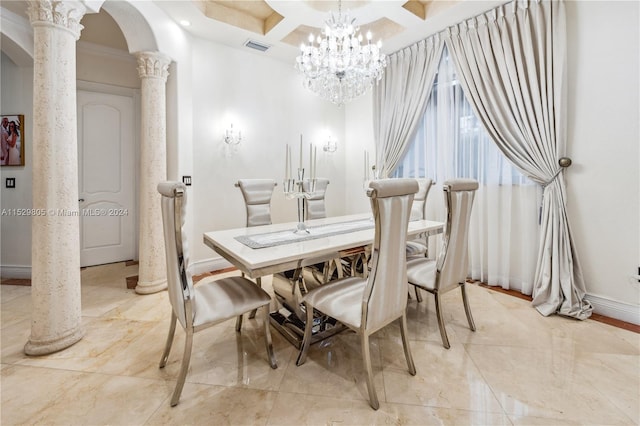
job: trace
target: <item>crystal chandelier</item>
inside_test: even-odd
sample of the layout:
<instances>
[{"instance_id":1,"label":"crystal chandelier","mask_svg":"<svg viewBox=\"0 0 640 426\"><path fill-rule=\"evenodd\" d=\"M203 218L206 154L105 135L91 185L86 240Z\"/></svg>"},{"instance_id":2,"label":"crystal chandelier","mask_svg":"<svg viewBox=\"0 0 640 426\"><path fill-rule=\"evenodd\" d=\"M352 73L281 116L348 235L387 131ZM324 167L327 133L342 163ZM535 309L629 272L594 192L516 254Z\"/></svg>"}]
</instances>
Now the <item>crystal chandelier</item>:
<instances>
[{"instance_id":1,"label":"crystal chandelier","mask_svg":"<svg viewBox=\"0 0 640 426\"><path fill-rule=\"evenodd\" d=\"M309 45L302 44L300 54L296 59L296 68L303 74L304 86L323 98L327 99L337 105L341 105L365 93L373 84L382 78L386 64L386 55L380 52L381 42L371 43L372 34L368 31L366 44L361 44L363 38L359 31L359 27L354 26L355 19L351 19L348 13L342 15L341 0L339 0L337 18L332 12L323 32L325 37L318 36L317 40L312 33L309 37Z\"/></svg>"}]
</instances>

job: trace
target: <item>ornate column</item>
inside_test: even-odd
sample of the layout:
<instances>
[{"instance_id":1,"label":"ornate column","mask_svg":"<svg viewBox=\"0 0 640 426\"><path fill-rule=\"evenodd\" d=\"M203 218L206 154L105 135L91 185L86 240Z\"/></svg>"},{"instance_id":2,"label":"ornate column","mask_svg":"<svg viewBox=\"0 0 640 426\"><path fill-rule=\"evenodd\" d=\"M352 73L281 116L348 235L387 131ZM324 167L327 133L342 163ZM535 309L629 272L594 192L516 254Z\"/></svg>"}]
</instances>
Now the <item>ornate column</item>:
<instances>
[{"instance_id":1,"label":"ornate column","mask_svg":"<svg viewBox=\"0 0 640 426\"><path fill-rule=\"evenodd\" d=\"M158 183L166 179L166 83L170 59L164 55L157 52L139 52L137 56L138 60L138 70L141 81L141 146L140 150L139 231L139 278L135 291L140 294L152 294L167 288L166 267L162 218L160 206L160 196L157 190Z\"/></svg>"},{"instance_id":2,"label":"ornate column","mask_svg":"<svg viewBox=\"0 0 640 426\"><path fill-rule=\"evenodd\" d=\"M84 331L81 321L81 290L78 203L78 164L76 94L76 42L83 27L79 23L86 10L80 2L38 0L29 2L28 12L34 32L33 137L33 165L32 170L33 208L35 212L43 212L32 215L32 313L31 334L24 350L27 355L40 355L55 352L71 346L83 337Z\"/></svg>"}]
</instances>

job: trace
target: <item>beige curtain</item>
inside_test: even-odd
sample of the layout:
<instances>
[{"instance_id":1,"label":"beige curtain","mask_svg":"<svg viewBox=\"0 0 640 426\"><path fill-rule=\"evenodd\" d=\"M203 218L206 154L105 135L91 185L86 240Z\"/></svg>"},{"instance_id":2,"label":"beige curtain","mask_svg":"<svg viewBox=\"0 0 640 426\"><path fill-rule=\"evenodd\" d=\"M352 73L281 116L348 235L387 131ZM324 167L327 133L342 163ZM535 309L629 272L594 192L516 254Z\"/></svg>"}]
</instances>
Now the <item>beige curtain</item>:
<instances>
[{"instance_id":1,"label":"beige curtain","mask_svg":"<svg viewBox=\"0 0 640 426\"><path fill-rule=\"evenodd\" d=\"M559 171L558 160L564 154L566 142L565 10L563 1L553 0L530 1L517 0L501 6L487 13L463 22L446 30L444 34L445 42L455 60L459 78L467 98L486 129L502 151L521 171L543 187L540 218L539 250L533 289L533 304L543 316L555 313L581 319L589 318L593 309L585 297L585 284L570 230L566 209L565 177Z\"/></svg>"},{"instance_id":2,"label":"beige curtain","mask_svg":"<svg viewBox=\"0 0 640 426\"><path fill-rule=\"evenodd\" d=\"M379 178L385 178L391 175L402 158L424 112L438 66L444 44L440 36L436 35L390 55L388 59L388 64L384 77L374 89L374 134L376 149L376 165Z\"/></svg>"}]
</instances>

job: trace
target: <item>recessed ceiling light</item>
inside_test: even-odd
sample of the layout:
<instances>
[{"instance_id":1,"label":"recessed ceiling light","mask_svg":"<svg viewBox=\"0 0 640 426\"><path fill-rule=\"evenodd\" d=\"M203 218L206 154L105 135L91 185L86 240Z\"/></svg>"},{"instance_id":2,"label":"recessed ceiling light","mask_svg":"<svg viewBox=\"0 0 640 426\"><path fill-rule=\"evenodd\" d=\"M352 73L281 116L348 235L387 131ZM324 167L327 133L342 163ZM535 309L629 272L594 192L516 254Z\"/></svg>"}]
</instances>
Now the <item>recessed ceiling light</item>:
<instances>
[{"instance_id":1,"label":"recessed ceiling light","mask_svg":"<svg viewBox=\"0 0 640 426\"><path fill-rule=\"evenodd\" d=\"M191 22L187 20L180 20L180 22L179 22L182 26L186 27L191 26Z\"/></svg>"}]
</instances>

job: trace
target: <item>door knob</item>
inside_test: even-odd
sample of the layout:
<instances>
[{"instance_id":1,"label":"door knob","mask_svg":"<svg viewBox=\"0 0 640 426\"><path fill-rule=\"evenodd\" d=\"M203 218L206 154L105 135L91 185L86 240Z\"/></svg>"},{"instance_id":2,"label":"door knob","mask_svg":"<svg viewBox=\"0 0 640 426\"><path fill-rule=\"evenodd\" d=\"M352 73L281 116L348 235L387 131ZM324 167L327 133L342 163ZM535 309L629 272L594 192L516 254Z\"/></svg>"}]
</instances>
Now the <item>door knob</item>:
<instances>
[{"instance_id":1,"label":"door knob","mask_svg":"<svg viewBox=\"0 0 640 426\"><path fill-rule=\"evenodd\" d=\"M81 198L77 201L82 202L86 201L83 199L85 198Z\"/></svg>"}]
</instances>

